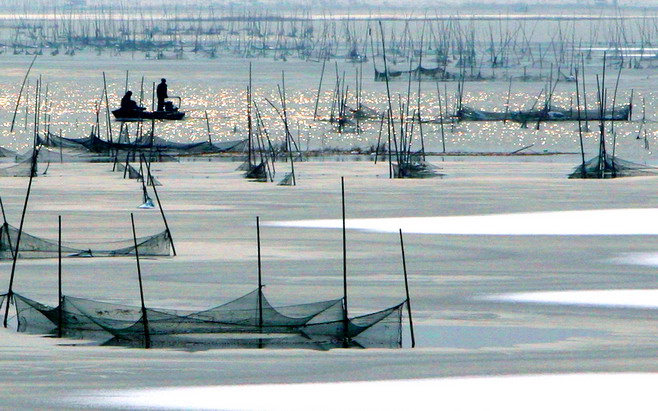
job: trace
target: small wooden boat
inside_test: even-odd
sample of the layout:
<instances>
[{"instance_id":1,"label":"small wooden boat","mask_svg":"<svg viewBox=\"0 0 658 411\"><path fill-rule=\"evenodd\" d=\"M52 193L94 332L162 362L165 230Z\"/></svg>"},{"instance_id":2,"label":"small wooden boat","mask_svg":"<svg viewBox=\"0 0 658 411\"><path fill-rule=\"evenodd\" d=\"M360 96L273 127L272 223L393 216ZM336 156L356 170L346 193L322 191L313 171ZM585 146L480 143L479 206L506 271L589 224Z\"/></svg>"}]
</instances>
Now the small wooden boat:
<instances>
[{"instance_id":1,"label":"small wooden boat","mask_svg":"<svg viewBox=\"0 0 658 411\"><path fill-rule=\"evenodd\" d=\"M143 108L120 108L112 111L112 113L118 121L129 121L152 120L154 119L159 120L181 120L185 117L185 112L179 110L181 100L180 97L171 97L179 99L179 104L177 108L171 101L166 101L164 105L164 110L152 111L147 111Z\"/></svg>"}]
</instances>

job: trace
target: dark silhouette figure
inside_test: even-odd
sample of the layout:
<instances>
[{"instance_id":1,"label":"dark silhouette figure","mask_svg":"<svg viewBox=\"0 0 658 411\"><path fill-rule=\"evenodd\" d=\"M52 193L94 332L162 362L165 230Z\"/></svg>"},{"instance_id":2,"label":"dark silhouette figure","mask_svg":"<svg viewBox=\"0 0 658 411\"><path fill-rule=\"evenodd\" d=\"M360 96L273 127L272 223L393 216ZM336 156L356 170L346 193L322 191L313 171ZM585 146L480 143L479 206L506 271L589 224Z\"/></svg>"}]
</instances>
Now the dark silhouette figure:
<instances>
[{"instance_id":1,"label":"dark silhouette figure","mask_svg":"<svg viewBox=\"0 0 658 411\"><path fill-rule=\"evenodd\" d=\"M130 110L138 110L140 109L137 103L131 98L132 96L132 91L127 91L121 100L121 109Z\"/></svg>"},{"instance_id":2,"label":"dark silhouette figure","mask_svg":"<svg viewBox=\"0 0 658 411\"><path fill-rule=\"evenodd\" d=\"M167 89L166 79L162 78L161 83L157 86L156 90L157 100L157 111L164 111L165 109L165 99L168 98Z\"/></svg>"}]
</instances>

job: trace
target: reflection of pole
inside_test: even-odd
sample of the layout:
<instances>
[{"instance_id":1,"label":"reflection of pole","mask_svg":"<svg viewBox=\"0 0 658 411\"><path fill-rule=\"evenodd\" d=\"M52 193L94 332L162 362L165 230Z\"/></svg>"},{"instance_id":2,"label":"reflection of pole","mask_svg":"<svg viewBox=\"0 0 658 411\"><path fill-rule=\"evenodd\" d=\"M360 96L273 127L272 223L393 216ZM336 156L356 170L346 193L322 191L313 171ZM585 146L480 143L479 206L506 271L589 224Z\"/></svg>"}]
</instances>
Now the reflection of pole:
<instances>
[{"instance_id":1,"label":"reflection of pole","mask_svg":"<svg viewBox=\"0 0 658 411\"><path fill-rule=\"evenodd\" d=\"M256 219L257 235L257 239L258 271L258 296L259 318L259 328L262 328L263 324L263 312L262 289L262 276L261 253L260 231L259 222L259 218L257 215Z\"/></svg>"},{"instance_id":2,"label":"reflection of pole","mask_svg":"<svg viewBox=\"0 0 658 411\"><path fill-rule=\"evenodd\" d=\"M347 345L349 321L348 316L347 280L347 263L346 240L345 196L344 183L344 177L341 177L341 187L342 209L342 226L343 248L343 302L344 306L343 315L343 331L344 333L343 346L345 349Z\"/></svg>"},{"instance_id":3,"label":"reflection of pole","mask_svg":"<svg viewBox=\"0 0 658 411\"><path fill-rule=\"evenodd\" d=\"M33 179L36 173L36 167L38 154L38 150L34 148L33 153L29 182L28 184L27 191L22 213L16 244L16 249L13 258L12 266L8 291L6 297L7 300L3 323L3 327L7 328L7 323L9 311L9 306L11 299L13 296L13 281L14 283L16 265L19 252L19 248L27 207Z\"/></svg>"},{"instance_id":4,"label":"reflection of pole","mask_svg":"<svg viewBox=\"0 0 658 411\"><path fill-rule=\"evenodd\" d=\"M150 348L150 337L148 325L147 311L145 306L143 289L139 256L137 240L133 213L131 213L131 219L135 249L139 284L141 304L142 316L142 320L144 329L145 343L145 348Z\"/></svg>"},{"instance_id":5,"label":"reflection of pole","mask_svg":"<svg viewBox=\"0 0 658 411\"><path fill-rule=\"evenodd\" d=\"M58 218L58 329L57 334L58 338L62 337L63 326L62 307L63 300L62 295L62 221L61 214Z\"/></svg>"},{"instance_id":6,"label":"reflection of pole","mask_svg":"<svg viewBox=\"0 0 658 411\"><path fill-rule=\"evenodd\" d=\"M400 234L400 240L402 256L403 269L405 286L406 296L406 300L408 312L409 321L411 338L411 347L414 348L415 346L415 337L414 333L412 315L410 297L408 281L405 254L402 231L401 228L399 232Z\"/></svg>"}]
</instances>

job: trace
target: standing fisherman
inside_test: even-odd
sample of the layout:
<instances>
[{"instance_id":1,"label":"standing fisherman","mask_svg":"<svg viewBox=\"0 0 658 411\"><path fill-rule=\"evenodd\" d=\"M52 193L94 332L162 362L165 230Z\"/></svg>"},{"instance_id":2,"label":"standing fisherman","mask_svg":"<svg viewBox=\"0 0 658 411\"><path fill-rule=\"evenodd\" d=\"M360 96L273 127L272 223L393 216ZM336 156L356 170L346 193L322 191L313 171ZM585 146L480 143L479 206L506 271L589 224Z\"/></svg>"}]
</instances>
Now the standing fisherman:
<instances>
[{"instance_id":1,"label":"standing fisherman","mask_svg":"<svg viewBox=\"0 0 658 411\"><path fill-rule=\"evenodd\" d=\"M157 111L164 111L165 109L165 99L168 98L167 89L166 79L162 78L160 83L157 87L156 91L157 99Z\"/></svg>"}]
</instances>

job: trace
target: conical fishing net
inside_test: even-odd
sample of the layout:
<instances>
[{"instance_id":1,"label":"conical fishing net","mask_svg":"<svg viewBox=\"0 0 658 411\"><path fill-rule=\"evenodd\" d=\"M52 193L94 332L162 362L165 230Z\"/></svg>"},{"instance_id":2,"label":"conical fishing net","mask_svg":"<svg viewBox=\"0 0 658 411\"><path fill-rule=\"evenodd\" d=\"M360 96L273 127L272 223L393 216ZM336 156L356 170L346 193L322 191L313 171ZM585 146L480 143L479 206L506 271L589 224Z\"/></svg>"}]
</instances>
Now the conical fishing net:
<instances>
[{"instance_id":1,"label":"conical fishing net","mask_svg":"<svg viewBox=\"0 0 658 411\"><path fill-rule=\"evenodd\" d=\"M618 157L614 157L606 153L607 154L597 156L576 167L572 173L567 176L571 179L581 178L596 179L603 179L621 177L644 176L658 174L658 168L646 165L636 163L621 159Z\"/></svg>"}]
</instances>

